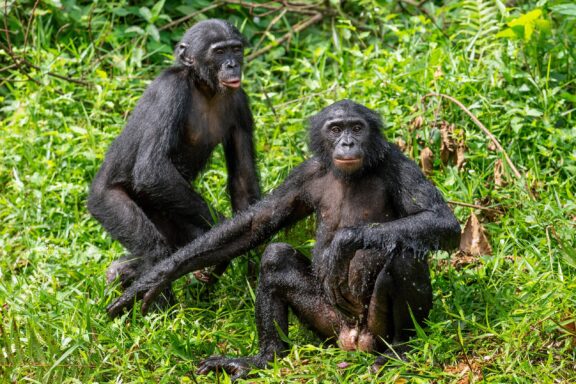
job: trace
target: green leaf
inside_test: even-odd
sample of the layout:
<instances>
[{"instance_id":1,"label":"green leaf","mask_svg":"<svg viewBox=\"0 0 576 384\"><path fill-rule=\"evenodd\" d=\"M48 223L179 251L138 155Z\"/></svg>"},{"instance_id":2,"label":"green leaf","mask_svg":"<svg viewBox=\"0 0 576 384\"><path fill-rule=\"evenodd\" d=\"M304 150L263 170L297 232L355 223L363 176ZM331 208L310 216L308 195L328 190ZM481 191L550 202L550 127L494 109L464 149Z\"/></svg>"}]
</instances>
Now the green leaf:
<instances>
[{"instance_id":1,"label":"green leaf","mask_svg":"<svg viewBox=\"0 0 576 384\"><path fill-rule=\"evenodd\" d=\"M159 41L160 39L159 31L158 30L153 24L149 24L146 28L147 33L156 41Z\"/></svg>"},{"instance_id":2,"label":"green leaf","mask_svg":"<svg viewBox=\"0 0 576 384\"><path fill-rule=\"evenodd\" d=\"M128 28L125 30L125 33L131 33L133 32L141 35L144 34L144 30L141 28L137 26L133 26Z\"/></svg>"},{"instance_id":3,"label":"green leaf","mask_svg":"<svg viewBox=\"0 0 576 384\"><path fill-rule=\"evenodd\" d=\"M156 20L158 17L164 5L165 1L166 0L162 0L160 1L154 5L151 12L153 16L153 20Z\"/></svg>"},{"instance_id":4,"label":"green leaf","mask_svg":"<svg viewBox=\"0 0 576 384\"><path fill-rule=\"evenodd\" d=\"M525 26L529 24L533 24L535 20L541 17L542 16L542 12L540 9L536 9L532 11L517 18L513 20L508 23L509 26L512 27L520 25Z\"/></svg>"},{"instance_id":5,"label":"green leaf","mask_svg":"<svg viewBox=\"0 0 576 384\"><path fill-rule=\"evenodd\" d=\"M518 38L518 35L510 28L508 28L502 31L497 34L496 35L497 38Z\"/></svg>"},{"instance_id":6,"label":"green leaf","mask_svg":"<svg viewBox=\"0 0 576 384\"><path fill-rule=\"evenodd\" d=\"M147 21L150 23L152 22L152 14L150 10L146 7L140 7L139 10L140 15Z\"/></svg>"},{"instance_id":7,"label":"green leaf","mask_svg":"<svg viewBox=\"0 0 576 384\"><path fill-rule=\"evenodd\" d=\"M562 4L556 5L551 7L552 12L555 13L572 18L576 18L576 4L572 4L568 3L566 4Z\"/></svg>"}]
</instances>

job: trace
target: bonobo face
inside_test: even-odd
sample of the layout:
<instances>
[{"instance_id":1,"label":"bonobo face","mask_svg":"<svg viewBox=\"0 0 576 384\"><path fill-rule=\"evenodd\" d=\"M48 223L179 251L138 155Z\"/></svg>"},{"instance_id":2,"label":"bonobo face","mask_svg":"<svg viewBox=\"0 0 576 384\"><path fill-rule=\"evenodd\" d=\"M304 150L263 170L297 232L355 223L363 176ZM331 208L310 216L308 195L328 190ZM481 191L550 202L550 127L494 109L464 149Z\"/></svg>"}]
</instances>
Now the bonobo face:
<instances>
[{"instance_id":1,"label":"bonobo face","mask_svg":"<svg viewBox=\"0 0 576 384\"><path fill-rule=\"evenodd\" d=\"M241 85L241 73L243 58L243 46L241 41L233 39L216 42L210 45L206 52L206 61L208 66L212 67L216 75L216 79L220 87L232 89L238 89Z\"/></svg>"},{"instance_id":2,"label":"bonobo face","mask_svg":"<svg viewBox=\"0 0 576 384\"><path fill-rule=\"evenodd\" d=\"M322 134L328 141L332 143L332 161L334 166L339 170L346 174L351 174L362 168L364 160L364 147L369 135L369 128L367 122L359 116L350 115L335 118L327 120L322 129Z\"/></svg>"},{"instance_id":3,"label":"bonobo face","mask_svg":"<svg viewBox=\"0 0 576 384\"><path fill-rule=\"evenodd\" d=\"M181 63L193 69L196 78L215 91L236 90L241 86L244 40L238 30L231 25L221 20L208 20L199 23L189 29L176 49L177 57Z\"/></svg>"},{"instance_id":4,"label":"bonobo face","mask_svg":"<svg viewBox=\"0 0 576 384\"><path fill-rule=\"evenodd\" d=\"M326 107L309 119L309 131L310 147L313 152L327 168L332 168L337 176L350 177L360 175L365 171L379 165L384 160L386 143L381 131L382 122L380 117L377 113L362 105L349 100L341 100Z\"/></svg>"}]
</instances>

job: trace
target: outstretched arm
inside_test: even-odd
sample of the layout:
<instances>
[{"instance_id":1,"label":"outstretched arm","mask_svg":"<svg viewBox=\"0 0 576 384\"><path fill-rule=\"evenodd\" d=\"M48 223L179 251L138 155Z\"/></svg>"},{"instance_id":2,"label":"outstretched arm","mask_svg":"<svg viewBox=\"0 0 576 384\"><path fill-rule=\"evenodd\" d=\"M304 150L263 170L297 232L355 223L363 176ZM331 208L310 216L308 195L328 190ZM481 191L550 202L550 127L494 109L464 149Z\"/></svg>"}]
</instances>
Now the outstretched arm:
<instances>
[{"instance_id":1,"label":"outstretched arm","mask_svg":"<svg viewBox=\"0 0 576 384\"><path fill-rule=\"evenodd\" d=\"M311 213L313 209L307 201L304 185L309 178L305 163L295 170L291 174L281 186L261 201L229 220L216 227L157 264L146 274L137 280L124 292L122 296L109 306L107 310L110 316L114 317L133 304L135 299L143 298L142 312L146 312L148 306L161 291L172 281L187 273L230 260L263 243L281 229L303 218Z\"/></svg>"}]
</instances>

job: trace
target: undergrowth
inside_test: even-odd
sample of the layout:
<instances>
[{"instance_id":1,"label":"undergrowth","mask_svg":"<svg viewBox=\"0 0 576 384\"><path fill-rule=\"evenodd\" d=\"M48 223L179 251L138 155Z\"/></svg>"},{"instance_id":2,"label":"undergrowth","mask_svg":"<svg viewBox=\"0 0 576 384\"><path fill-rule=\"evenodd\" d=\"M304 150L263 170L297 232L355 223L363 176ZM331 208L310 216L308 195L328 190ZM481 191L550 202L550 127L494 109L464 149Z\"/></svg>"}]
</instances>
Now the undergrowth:
<instances>
[{"instance_id":1,"label":"undergrowth","mask_svg":"<svg viewBox=\"0 0 576 384\"><path fill-rule=\"evenodd\" d=\"M454 254L438 253L430 256L435 302L429 321L412 342L414 348L407 361L392 361L377 376L368 371L374 356L327 346L294 320L290 326L291 352L246 382L266 383L467 382L576 382L576 280L575 115L576 7L568 1L528 1L456 0L426 3L424 13L412 5L388 1L345 2L322 20L247 64L243 81L255 115L258 168L263 189L267 192L279 184L293 167L307 157L306 118L337 99L350 98L382 113L388 140L407 143L407 154L417 161L426 146L436 154L430 178L442 192L462 224L472 212L481 218L494 252L462 264ZM210 293L189 277L176 282L178 304L168 311L142 316L135 311L111 322L104 309L119 293L118 288L105 286L104 269L124 251L89 215L86 208L87 189L111 141L121 130L128 114L149 82L172 61L172 47L190 23L206 17L225 17L241 28L253 46L270 44L302 15L287 13L262 36L276 15L253 17L248 8L237 5L217 6L163 29L170 22L209 6L211 2L89 2L73 1L3 2L2 15L8 33L0 32L0 129L0 377L3 382L64 383L111 382L228 382L226 375L194 376L196 362L213 354L246 355L257 352L257 336L254 321L254 292L246 278L247 260L239 258ZM219 148L195 185L216 209L229 213L224 156ZM422 105L421 98L431 92L451 95L464 104L497 138L521 174L519 180L504 163L504 182L495 183L495 165L505 157L457 105L431 97ZM465 133L465 165L461 168L441 162L439 126L444 120ZM314 223L309 220L277 236L306 252L311 248Z\"/></svg>"}]
</instances>

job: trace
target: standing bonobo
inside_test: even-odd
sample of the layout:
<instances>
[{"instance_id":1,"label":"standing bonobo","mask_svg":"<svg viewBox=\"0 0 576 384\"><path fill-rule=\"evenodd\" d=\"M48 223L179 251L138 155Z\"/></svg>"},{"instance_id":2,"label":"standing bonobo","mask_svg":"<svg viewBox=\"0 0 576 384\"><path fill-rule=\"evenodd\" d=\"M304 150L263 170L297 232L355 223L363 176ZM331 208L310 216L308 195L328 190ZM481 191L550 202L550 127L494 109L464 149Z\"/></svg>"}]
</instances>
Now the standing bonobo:
<instances>
[{"instance_id":1,"label":"standing bonobo","mask_svg":"<svg viewBox=\"0 0 576 384\"><path fill-rule=\"evenodd\" d=\"M288 334L288 307L320 335L328 338L336 337L340 346L346 350L386 351L386 344L397 345L407 340L414 330L413 317L420 324L428 314L432 304L431 282L426 257L427 250L454 248L459 243L460 227L438 190L426 179L415 163L404 156L397 147L387 142L380 131L382 124L379 116L368 108L345 99L330 106L310 119L310 144L314 156L296 168L278 188L255 205L197 239L158 264L146 275L134 282L108 310L110 316L116 316L136 298L143 298L143 312L160 291L173 280L188 271L227 261L264 242L280 230L315 212L317 220L316 242L312 262L288 244L270 244L262 257L256 303L256 317L260 350L257 356L236 358L213 357L203 361L198 369L200 373L226 369L234 378L246 375L252 367L264 367L275 355L281 355L287 348L278 331Z\"/></svg>"},{"instance_id":2,"label":"standing bonobo","mask_svg":"<svg viewBox=\"0 0 576 384\"><path fill-rule=\"evenodd\" d=\"M127 248L129 254L114 262L107 270L108 282L119 277L124 288L158 262L212 227L214 222L209 207L198 193L193 190L190 184L204 167L217 143L223 144L228 171L228 185L233 211L240 212L258 199L260 193L255 167L253 141L253 120L246 95L241 88L244 39L236 28L222 20L207 20L198 23L187 31L175 51L176 65L166 70L151 83L139 101L122 133L111 145L104 161L92 184L88 201L89 210L111 235ZM223 262L216 269L216 274L222 273L228 263ZM209 282L210 276L197 272L196 276Z\"/></svg>"}]
</instances>

